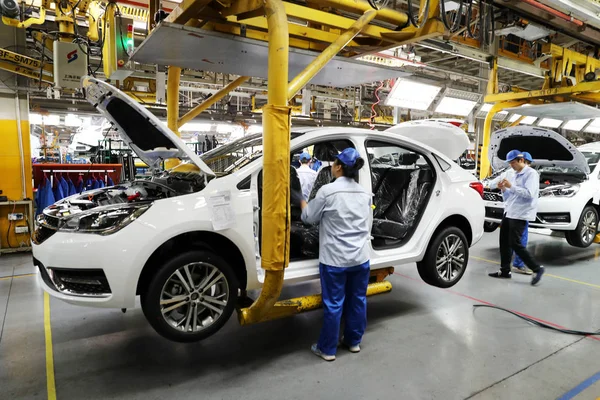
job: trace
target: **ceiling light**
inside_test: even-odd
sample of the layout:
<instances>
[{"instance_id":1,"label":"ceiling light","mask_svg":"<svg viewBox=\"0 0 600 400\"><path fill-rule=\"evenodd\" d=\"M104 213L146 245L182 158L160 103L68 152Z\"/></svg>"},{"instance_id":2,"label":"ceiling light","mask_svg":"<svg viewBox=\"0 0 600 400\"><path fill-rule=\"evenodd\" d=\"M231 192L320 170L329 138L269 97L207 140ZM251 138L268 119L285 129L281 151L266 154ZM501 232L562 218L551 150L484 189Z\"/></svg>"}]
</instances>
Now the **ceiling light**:
<instances>
[{"instance_id":1,"label":"ceiling light","mask_svg":"<svg viewBox=\"0 0 600 400\"><path fill-rule=\"evenodd\" d=\"M29 116L29 120L30 124L35 124L39 125L41 124L43 120L42 115L41 115L37 113L30 113Z\"/></svg>"},{"instance_id":2,"label":"ceiling light","mask_svg":"<svg viewBox=\"0 0 600 400\"><path fill-rule=\"evenodd\" d=\"M440 102L436 108L435 112L453 115L464 116L468 116L476 104L475 101L459 99L450 97L444 97Z\"/></svg>"},{"instance_id":3,"label":"ceiling light","mask_svg":"<svg viewBox=\"0 0 600 400\"><path fill-rule=\"evenodd\" d=\"M390 106L421 110L427 110L441 89L440 87L403 79L398 79L387 98L385 105Z\"/></svg>"},{"instance_id":4,"label":"ceiling light","mask_svg":"<svg viewBox=\"0 0 600 400\"><path fill-rule=\"evenodd\" d=\"M73 114L67 114L65 117L65 126L73 127L77 126L81 126L83 121L75 115Z\"/></svg>"},{"instance_id":5,"label":"ceiling light","mask_svg":"<svg viewBox=\"0 0 600 400\"><path fill-rule=\"evenodd\" d=\"M224 134L226 133L230 133L234 131L235 129L236 128L232 125L228 124L218 124L216 127L217 134L218 133Z\"/></svg>"},{"instance_id":6,"label":"ceiling light","mask_svg":"<svg viewBox=\"0 0 600 400\"><path fill-rule=\"evenodd\" d=\"M183 125L183 126L178 129L181 131L186 131L191 132L189 131L198 132L209 132L211 131L212 125L211 124L203 123L198 123L190 122Z\"/></svg>"},{"instance_id":7,"label":"ceiling light","mask_svg":"<svg viewBox=\"0 0 600 400\"><path fill-rule=\"evenodd\" d=\"M598 134L599 132L600 134L600 119L594 119L588 126L585 130L585 132Z\"/></svg>"},{"instance_id":8,"label":"ceiling light","mask_svg":"<svg viewBox=\"0 0 600 400\"><path fill-rule=\"evenodd\" d=\"M563 121L555 119L547 118L543 118L538 125L538 126L542 127L553 128L557 128L561 126L563 122Z\"/></svg>"},{"instance_id":9,"label":"ceiling light","mask_svg":"<svg viewBox=\"0 0 600 400\"><path fill-rule=\"evenodd\" d=\"M566 123L563 128L567 130L577 131L581 131L585 126L588 123L589 119L580 119L576 120L571 120Z\"/></svg>"},{"instance_id":10,"label":"ceiling light","mask_svg":"<svg viewBox=\"0 0 600 400\"><path fill-rule=\"evenodd\" d=\"M45 125L53 125L55 126L60 125L60 116L55 114L49 114L51 115L47 115L43 116L43 121Z\"/></svg>"},{"instance_id":11,"label":"ceiling light","mask_svg":"<svg viewBox=\"0 0 600 400\"><path fill-rule=\"evenodd\" d=\"M530 125L534 123L537 119L537 117L528 116L522 119L520 123L520 124L525 125Z\"/></svg>"}]
</instances>

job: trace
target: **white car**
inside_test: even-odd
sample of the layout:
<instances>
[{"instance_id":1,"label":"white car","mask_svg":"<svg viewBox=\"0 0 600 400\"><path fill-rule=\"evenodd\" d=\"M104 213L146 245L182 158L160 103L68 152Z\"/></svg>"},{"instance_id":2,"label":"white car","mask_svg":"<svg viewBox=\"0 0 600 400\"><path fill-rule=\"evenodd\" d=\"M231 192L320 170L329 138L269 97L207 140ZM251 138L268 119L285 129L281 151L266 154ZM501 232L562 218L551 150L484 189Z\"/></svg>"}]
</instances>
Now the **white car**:
<instances>
[{"instance_id":1,"label":"white car","mask_svg":"<svg viewBox=\"0 0 600 400\"><path fill-rule=\"evenodd\" d=\"M247 291L261 288L265 273L261 267L262 135L248 136L205 154L200 158L148 111L114 87L92 78L84 78L83 84L87 98L109 120L139 157L155 170L153 178L86 192L63 200L44 210L38 221L33 248L34 263L39 268L41 285L51 295L72 304L97 307L132 308L139 294L144 315L159 334L176 341L195 341L210 336L223 326ZM415 262L422 278L431 285L447 288L461 280L467 266L470 247L482 237L484 220L483 185L441 153L398 134L340 127L336 128L307 128L292 130L291 156L308 148L322 163L311 197L331 179L331 165L340 151L349 146L356 148L369 161L360 172L359 182L374 193L374 222L372 232L371 270ZM318 278L318 226L305 226L300 219L300 208L291 207L291 261L285 272L285 285ZM400 131L436 131L446 137L455 127L444 123L407 123ZM160 169L162 160L176 157L186 163L167 172ZM192 285L203 288L200 299L187 295ZM291 186L298 190L299 182L295 169L291 168Z\"/></svg>"},{"instance_id":2,"label":"white car","mask_svg":"<svg viewBox=\"0 0 600 400\"><path fill-rule=\"evenodd\" d=\"M492 135L489 155L492 166L496 173L482 183L487 187L484 191L484 199L486 203L486 231L493 231L500 223L504 212L501 191L488 188L490 180L502 173L507 166L504 160L509 150L517 149L531 153L534 160L533 166L540 173L540 191L536 221L529 223L532 228L542 228L563 232L568 243L577 247L587 247L592 244L597 233L599 216L600 184L598 162L600 158L600 143L594 143L577 148L562 136L551 130L538 127L518 126L497 131Z\"/></svg>"}]
</instances>

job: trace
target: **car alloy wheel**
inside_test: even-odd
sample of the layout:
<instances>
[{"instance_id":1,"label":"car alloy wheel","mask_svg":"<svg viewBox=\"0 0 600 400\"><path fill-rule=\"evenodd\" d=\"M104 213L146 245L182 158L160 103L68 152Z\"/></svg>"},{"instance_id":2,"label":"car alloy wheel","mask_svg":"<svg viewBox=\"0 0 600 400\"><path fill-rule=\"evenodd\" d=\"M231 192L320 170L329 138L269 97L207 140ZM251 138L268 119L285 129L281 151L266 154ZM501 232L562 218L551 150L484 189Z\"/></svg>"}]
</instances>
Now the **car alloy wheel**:
<instances>
[{"instance_id":1,"label":"car alloy wheel","mask_svg":"<svg viewBox=\"0 0 600 400\"><path fill-rule=\"evenodd\" d=\"M446 282L451 282L461 275L465 265L465 250L463 242L461 238L454 234L450 234L443 239L438 248L436 260L436 267L439 277Z\"/></svg>"},{"instance_id":2,"label":"car alloy wheel","mask_svg":"<svg viewBox=\"0 0 600 400\"><path fill-rule=\"evenodd\" d=\"M194 333L199 332L213 325L223 314L228 303L230 295L230 289L225 275L215 266L204 262L198 262L185 265L174 271L164 284L161 292L160 305L161 314L167 323L177 330Z\"/></svg>"},{"instance_id":3,"label":"car alloy wheel","mask_svg":"<svg viewBox=\"0 0 600 400\"><path fill-rule=\"evenodd\" d=\"M598 223L597 218L597 214L592 210L587 210L584 215L582 219L581 239L583 243L591 243L594 239L597 233Z\"/></svg>"}]
</instances>

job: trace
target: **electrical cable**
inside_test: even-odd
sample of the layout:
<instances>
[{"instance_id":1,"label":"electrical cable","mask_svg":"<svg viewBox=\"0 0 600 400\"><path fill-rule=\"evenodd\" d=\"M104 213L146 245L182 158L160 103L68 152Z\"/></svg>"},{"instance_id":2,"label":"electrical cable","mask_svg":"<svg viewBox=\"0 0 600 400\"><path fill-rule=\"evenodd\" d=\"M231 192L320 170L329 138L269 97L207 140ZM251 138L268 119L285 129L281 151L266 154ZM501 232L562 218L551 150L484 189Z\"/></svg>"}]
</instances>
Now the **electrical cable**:
<instances>
[{"instance_id":1,"label":"electrical cable","mask_svg":"<svg viewBox=\"0 0 600 400\"><path fill-rule=\"evenodd\" d=\"M504 311L528 322L539 327L567 334L585 336L596 336L600 335L600 330L592 332L584 331L573 330L562 328L557 327L534 319L521 314L514 311L497 306L492 305L480 304L475 304L472 308L489 308Z\"/></svg>"},{"instance_id":2,"label":"electrical cable","mask_svg":"<svg viewBox=\"0 0 600 400\"><path fill-rule=\"evenodd\" d=\"M427 21L429 16L430 0L426 0L426 3L424 8L416 20L412 10L412 0L407 0L408 8L407 13L408 19L412 25L418 29L422 28ZM419 24L419 18L421 21Z\"/></svg>"},{"instance_id":3,"label":"electrical cable","mask_svg":"<svg viewBox=\"0 0 600 400\"><path fill-rule=\"evenodd\" d=\"M476 37L475 36L471 27L471 25L473 2L475 0L468 0L469 2L467 8L466 24L467 36L470 38L474 39Z\"/></svg>"},{"instance_id":4,"label":"electrical cable","mask_svg":"<svg viewBox=\"0 0 600 400\"><path fill-rule=\"evenodd\" d=\"M9 219L9 223L7 232L6 237L7 243L9 247L9 248L13 248L13 247L10 242L10 233L12 224L12 220ZM12 214L14 214L16 210L16 200L13 204L13 207Z\"/></svg>"},{"instance_id":5,"label":"electrical cable","mask_svg":"<svg viewBox=\"0 0 600 400\"><path fill-rule=\"evenodd\" d=\"M460 27L463 5L463 0L459 0L459 5L454 18L451 24L449 23L447 18L445 4L445 0L440 0L440 12L442 21L445 27L452 33L457 31Z\"/></svg>"},{"instance_id":6,"label":"electrical cable","mask_svg":"<svg viewBox=\"0 0 600 400\"><path fill-rule=\"evenodd\" d=\"M378 95L379 90L384 87L384 81L381 81L379 87L376 89L374 93L376 98L377 98L377 102L373 104L371 108L370 129L374 131L375 125L375 118L376 118L378 114L375 110L375 106L379 104L381 101L380 97Z\"/></svg>"}]
</instances>

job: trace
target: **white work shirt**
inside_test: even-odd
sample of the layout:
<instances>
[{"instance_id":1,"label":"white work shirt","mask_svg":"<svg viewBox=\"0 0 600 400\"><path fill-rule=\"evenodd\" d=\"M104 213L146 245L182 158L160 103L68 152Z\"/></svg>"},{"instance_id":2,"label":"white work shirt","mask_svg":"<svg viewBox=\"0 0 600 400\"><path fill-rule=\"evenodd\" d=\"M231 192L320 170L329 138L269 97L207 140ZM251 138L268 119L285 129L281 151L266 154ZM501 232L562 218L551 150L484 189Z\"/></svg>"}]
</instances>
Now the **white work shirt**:
<instances>
[{"instance_id":1,"label":"white work shirt","mask_svg":"<svg viewBox=\"0 0 600 400\"><path fill-rule=\"evenodd\" d=\"M521 172L513 174L513 176L506 179L513 185L503 191L504 205L505 214L507 218L528 221L533 221L536 219L539 193L539 173L535 170L527 165Z\"/></svg>"},{"instance_id":2,"label":"white work shirt","mask_svg":"<svg viewBox=\"0 0 600 400\"><path fill-rule=\"evenodd\" d=\"M310 168L307 164L302 164L297 170L298 175L301 185L302 193L304 200L308 201L316 179L318 173Z\"/></svg>"},{"instance_id":3,"label":"white work shirt","mask_svg":"<svg viewBox=\"0 0 600 400\"><path fill-rule=\"evenodd\" d=\"M489 188L492 189L496 189L498 188L498 184L504 179L506 179L510 181L510 179L514 178L515 170L510 167L509 167L498 176L492 180L488 182L489 184Z\"/></svg>"},{"instance_id":4,"label":"white work shirt","mask_svg":"<svg viewBox=\"0 0 600 400\"><path fill-rule=\"evenodd\" d=\"M335 267L354 267L362 264L370 260L370 234L372 223L372 194L353 180L342 176L332 183L322 186L314 197L302 211L302 221L309 224L315 224L320 223L319 236L319 261L323 264Z\"/></svg>"}]
</instances>

